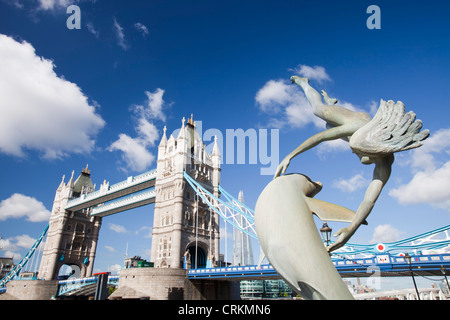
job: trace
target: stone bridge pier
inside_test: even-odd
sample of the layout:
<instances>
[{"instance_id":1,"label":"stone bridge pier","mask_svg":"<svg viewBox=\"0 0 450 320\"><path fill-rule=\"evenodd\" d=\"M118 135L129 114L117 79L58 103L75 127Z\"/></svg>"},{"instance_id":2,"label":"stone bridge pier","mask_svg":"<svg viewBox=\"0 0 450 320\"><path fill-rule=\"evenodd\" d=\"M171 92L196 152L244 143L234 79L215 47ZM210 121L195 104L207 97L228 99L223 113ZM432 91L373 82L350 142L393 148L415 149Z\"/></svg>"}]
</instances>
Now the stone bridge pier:
<instances>
[{"instance_id":1,"label":"stone bridge pier","mask_svg":"<svg viewBox=\"0 0 450 320\"><path fill-rule=\"evenodd\" d=\"M192 281L187 278L187 270L179 268L131 268L122 270L120 275L118 289L110 295L108 299L112 300L121 299L139 299L162 300L236 300L240 299L240 292L239 281L205 280L196 280Z\"/></svg>"}]
</instances>

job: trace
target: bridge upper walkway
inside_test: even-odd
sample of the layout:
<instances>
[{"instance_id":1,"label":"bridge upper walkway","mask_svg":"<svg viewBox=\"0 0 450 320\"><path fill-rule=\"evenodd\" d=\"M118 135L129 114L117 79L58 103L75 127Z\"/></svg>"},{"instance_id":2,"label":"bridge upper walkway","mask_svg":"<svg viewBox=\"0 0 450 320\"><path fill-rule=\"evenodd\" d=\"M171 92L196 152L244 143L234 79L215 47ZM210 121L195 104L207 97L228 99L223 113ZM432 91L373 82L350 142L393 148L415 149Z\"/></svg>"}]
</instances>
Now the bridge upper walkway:
<instances>
[{"instance_id":1,"label":"bridge upper walkway","mask_svg":"<svg viewBox=\"0 0 450 320\"><path fill-rule=\"evenodd\" d=\"M157 173L156 169L154 169L137 176L130 176L125 180L107 187L87 194L83 194L77 198L69 200L65 208L67 211L76 211L102 204L137 192L154 187Z\"/></svg>"}]
</instances>

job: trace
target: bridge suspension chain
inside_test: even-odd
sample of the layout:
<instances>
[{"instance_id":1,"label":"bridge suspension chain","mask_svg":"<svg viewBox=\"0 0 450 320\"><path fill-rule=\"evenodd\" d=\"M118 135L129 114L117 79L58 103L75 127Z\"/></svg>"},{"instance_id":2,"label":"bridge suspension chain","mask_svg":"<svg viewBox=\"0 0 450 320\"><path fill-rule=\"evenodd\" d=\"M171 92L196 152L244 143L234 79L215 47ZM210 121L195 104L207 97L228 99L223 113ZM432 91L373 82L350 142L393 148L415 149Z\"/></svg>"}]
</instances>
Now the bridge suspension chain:
<instances>
[{"instance_id":1,"label":"bridge suspension chain","mask_svg":"<svg viewBox=\"0 0 450 320\"><path fill-rule=\"evenodd\" d=\"M5 286L8 282L16 277L25 266L33 255L48 231L49 225L47 225L44 230L35 242L31 248L21 260L4 278L0 280L0 287L1 287Z\"/></svg>"},{"instance_id":2,"label":"bridge suspension chain","mask_svg":"<svg viewBox=\"0 0 450 320\"><path fill-rule=\"evenodd\" d=\"M199 183L192 178L185 172L183 172L184 177L196 193L209 207L226 221L241 231L256 239L257 237L255 229L254 212L250 209L227 193L223 188L219 187L220 191L228 201L227 202L215 196Z\"/></svg>"},{"instance_id":3,"label":"bridge suspension chain","mask_svg":"<svg viewBox=\"0 0 450 320\"><path fill-rule=\"evenodd\" d=\"M450 237L449 235L450 225L449 225L412 237L399 241L388 243L383 243L383 249L378 248L378 244L371 244L367 245L347 243L345 246L331 253L332 256L341 257L345 255L347 259L354 260L356 256L363 257L372 257L376 254L379 254L384 252L392 254L424 250L439 250L448 252L450 249ZM216 212L227 222L233 225L238 229L256 239L258 238L254 226L255 222L254 211L242 203L237 200L219 185L219 190L225 201L216 197L212 194L204 187L184 172L184 177L195 191L209 207Z\"/></svg>"},{"instance_id":4,"label":"bridge suspension chain","mask_svg":"<svg viewBox=\"0 0 450 320\"><path fill-rule=\"evenodd\" d=\"M383 253L398 254L408 252L415 252L423 250L428 251L438 250L444 252L450 252L450 237L449 235L450 225L447 225L431 231L398 241L388 243L363 245L361 244L354 244L348 243L343 247L333 252L332 255L348 255L353 256L360 255L368 257L377 254Z\"/></svg>"}]
</instances>

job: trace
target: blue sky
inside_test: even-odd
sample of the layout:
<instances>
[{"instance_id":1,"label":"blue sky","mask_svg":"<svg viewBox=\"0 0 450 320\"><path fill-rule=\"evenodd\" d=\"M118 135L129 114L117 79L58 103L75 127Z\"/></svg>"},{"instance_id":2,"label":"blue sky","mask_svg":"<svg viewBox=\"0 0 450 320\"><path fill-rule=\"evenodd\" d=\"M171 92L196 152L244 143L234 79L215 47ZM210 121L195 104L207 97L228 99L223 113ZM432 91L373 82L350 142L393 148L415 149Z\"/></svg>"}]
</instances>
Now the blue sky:
<instances>
[{"instance_id":1,"label":"blue sky","mask_svg":"<svg viewBox=\"0 0 450 320\"><path fill-rule=\"evenodd\" d=\"M422 148L397 155L391 177L368 220L369 225L361 227L350 242L363 243L397 240L438 228L450 223L450 130L447 92L450 85L449 3L445 1L286 1L280 3L272 1L198 1L0 0L0 96L0 164L3 169L0 184L0 234L3 238L0 256L22 257L46 225L56 189L63 175L78 174L88 163L93 182L98 186L105 180L115 183L154 167L157 147L165 125L170 133L181 126L181 118L194 114L194 120L202 121L203 131L214 129L225 134L227 129L255 130L260 138L261 130L279 129L278 152L271 159L279 161L304 140L323 129L324 125L313 116L300 88L289 83L290 75L310 76L312 87L325 90L345 107L373 113L380 100L400 100L421 119L432 134ZM302 172L324 184L323 191L316 197L357 210L374 168L362 165L343 142L322 145L292 160L289 172ZM154 208L149 206L104 218L97 250L96 270L104 270L122 264L128 242L128 254L149 257ZM222 165L221 185L235 196L243 189L247 205L254 207L260 192L271 179L271 175L261 175L262 162L260 152L255 165L248 162L248 149L246 164L226 163ZM368 6L375 3L381 8L381 29L369 30L366 25ZM71 4L77 4L81 11L81 29L68 30L66 9ZM342 226L330 224L335 231Z\"/></svg>"}]
</instances>

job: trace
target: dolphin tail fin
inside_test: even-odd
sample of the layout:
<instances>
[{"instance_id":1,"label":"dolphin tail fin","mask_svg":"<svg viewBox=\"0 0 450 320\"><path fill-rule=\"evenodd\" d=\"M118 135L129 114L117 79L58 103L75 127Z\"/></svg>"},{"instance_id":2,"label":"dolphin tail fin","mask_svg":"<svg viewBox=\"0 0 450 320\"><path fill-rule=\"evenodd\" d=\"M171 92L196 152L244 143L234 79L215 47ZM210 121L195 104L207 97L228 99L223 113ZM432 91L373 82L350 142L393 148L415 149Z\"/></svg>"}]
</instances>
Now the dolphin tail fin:
<instances>
[{"instance_id":1,"label":"dolphin tail fin","mask_svg":"<svg viewBox=\"0 0 450 320\"><path fill-rule=\"evenodd\" d=\"M312 212L323 221L351 222L355 216L355 212L351 210L344 207L327 202L321 200L308 197L305 197L307 203ZM362 224L367 224L366 220Z\"/></svg>"}]
</instances>

